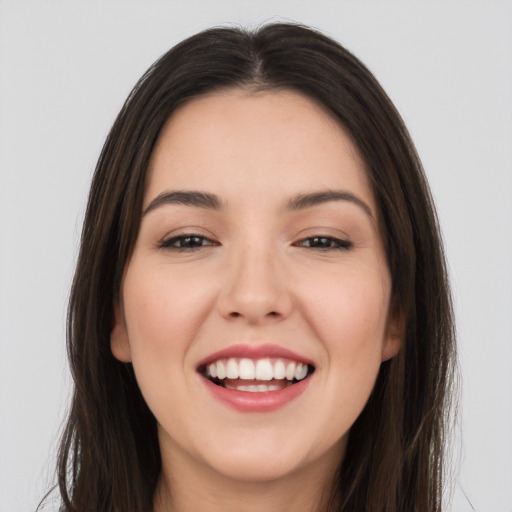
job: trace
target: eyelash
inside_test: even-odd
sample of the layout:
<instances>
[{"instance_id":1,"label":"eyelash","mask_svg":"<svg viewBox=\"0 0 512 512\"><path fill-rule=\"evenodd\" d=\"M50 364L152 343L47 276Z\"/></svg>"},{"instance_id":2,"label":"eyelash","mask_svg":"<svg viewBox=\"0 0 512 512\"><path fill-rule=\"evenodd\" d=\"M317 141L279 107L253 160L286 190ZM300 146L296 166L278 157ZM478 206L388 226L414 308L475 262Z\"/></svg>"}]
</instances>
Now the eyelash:
<instances>
[{"instance_id":1,"label":"eyelash","mask_svg":"<svg viewBox=\"0 0 512 512\"><path fill-rule=\"evenodd\" d=\"M164 240L159 244L159 248L172 250L180 252L189 252L197 250L202 247L213 246L219 245L217 243L210 239L204 236L196 234L191 233L189 234L184 234L173 237L169 239ZM187 241L191 242L191 240L199 241L199 245L195 245L187 247L180 246L177 244Z\"/></svg>"},{"instance_id":2,"label":"eyelash","mask_svg":"<svg viewBox=\"0 0 512 512\"><path fill-rule=\"evenodd\" d=\"M315 236L311 237L308 237L294 244L294 245L298 246L307 247L321 251L342 250L348 250L352 248L353 244L351 241L345 240L330 236ZM314 245L315 244L320 244L315 247L311 245L312 241ZM309 245L304 245L304 242L309 242ZM329 246L325 247L325 243L329 243Z\"/></svg>"},{"instance_id":3,"label":"eyelash","mask_svg":"<svg viewBox=\"0 0 512 512\"><path fill-rule=\"evenodd\" d=\"M163 241L159 244L159 248L164 249L172 250L180 252L190 252L198 250L202 247L215 246L219 244L204 236L191 233L179 235ZM349 241L329 236L313 236L301 240L293 244L294 246L311 248L312 249L325 252L333 250L348 250L353 247L353 243ZM187 241L188 247L178 245ZM304 244L308 241L308 245Z\"/></svg>"}]
</instances>

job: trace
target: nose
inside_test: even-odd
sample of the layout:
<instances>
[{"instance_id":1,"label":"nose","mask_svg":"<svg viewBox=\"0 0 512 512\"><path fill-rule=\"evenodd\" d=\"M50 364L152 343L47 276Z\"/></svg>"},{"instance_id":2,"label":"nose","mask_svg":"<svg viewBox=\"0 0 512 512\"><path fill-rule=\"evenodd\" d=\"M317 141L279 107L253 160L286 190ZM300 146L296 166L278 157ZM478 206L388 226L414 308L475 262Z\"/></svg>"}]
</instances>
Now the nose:
<instances>
[{"instance_id":1,"label":"nose","mask_svg":"<svg viewBox=\"0 0 512 512\"><path fill-rule=\"evenodd\" d=\"M243 320L252 325L261 325L276 322L287 318L292 311L293 303L289 285L286 281L286 277L282 262L278 256L270 250L255 250L248 247L239 256L231 260L227 273L228 277L223 284L223 288L218 300L219 310L222 316L230 320L238 319Z\"/></svg>"}]
</instances>

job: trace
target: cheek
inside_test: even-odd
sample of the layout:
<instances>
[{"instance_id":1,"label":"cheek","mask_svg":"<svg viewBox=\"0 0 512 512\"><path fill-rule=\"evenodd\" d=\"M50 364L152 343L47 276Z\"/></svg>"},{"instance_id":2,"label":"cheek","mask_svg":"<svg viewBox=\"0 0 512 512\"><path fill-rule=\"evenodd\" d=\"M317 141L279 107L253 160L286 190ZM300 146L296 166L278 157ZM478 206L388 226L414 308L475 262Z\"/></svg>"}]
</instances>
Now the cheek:
<instances>
[{"instance_id":1,"label":"cheek","mask_svg":"<svg viewBox=\"0 0 512 512\"><path fill-rule=\"evenodd\" d=\"M209 280L192 279L184 273L170 272L160 266L141 269L133 260L126 277L123 288L125 316L127 320L130 343L133 356L160 358L167 357L184 352L202 324L213 300L213 292L204 286Z\"/></svg>"},{"instance_id":2,"label":"cheek","mask_svg":"<svg viewBox=\"0 0 512 512\"><path fill-rule=\"evenodd\" d=\"M315 326L317 337L323 342L327 355L326 368L324 385L327 390L324 397L329 397L330 401L326 408L330 411L327 429L332 429L333 436L348 432L364 408L372 392L381 364L382 347L385 339L387 308L387 294L380 281L352 282L347 279L343 283L331 281L325 295L329 297L328 301L318 299L315 304L315 310L311 312L311 325Z\"/></svg>"},{"instance_id":3,"label":"cheek","mask_svg":"<svg viewBox=\"0 0 512 512\"><path fill-rule=\"evenodd\" d=\"M196 372L184 371L190 368L189 349L202 325L210 307L212 292L205 289L204 280L194 280L182 272L172 272L164 266L143 264L136 259L132 259L123 284L123 304L127 327L132 362L139 386L148 406L161 424L171 424L173 413L188 404L187 393L192 387L189 380ZM169 394L169 389L173 389L173 393Z\"/></svg>"},{"instance_id":4,"label":"cheek","mask_svg":"<svg viewBox=\"0 0 512 512\"><path fill-rule=\"evenodd\" d=\"M374 344L383 340L385 330L389 297L388 287L382 278L378 275L360 277L345 271L344 275L335 275L308 286L309 294L308 303L311 310L310 323L314 325L329 338L334 337L344 341L350 345Z\"/></svg>"},{"instance_id":5,"label":"cheek","mask_svg":"<svg viewBox=\"0 0 512 512\"><path fill-rule=\"evenodd\" d=\"M311 281L307 287L308 294L303 296L308 298L303 301L304 314L308 319L308 324L315 331L315 335L323 344L328 355L326 363L331 370L340 369L339 380L343 379L343 385L357 387L368 382L372 385L380 366L383 347L386 341L387 319L390 288L389 280L385 272L362 272L355 268L347 268L322 279L318 278Z\"/></svg>"}]
</instances>

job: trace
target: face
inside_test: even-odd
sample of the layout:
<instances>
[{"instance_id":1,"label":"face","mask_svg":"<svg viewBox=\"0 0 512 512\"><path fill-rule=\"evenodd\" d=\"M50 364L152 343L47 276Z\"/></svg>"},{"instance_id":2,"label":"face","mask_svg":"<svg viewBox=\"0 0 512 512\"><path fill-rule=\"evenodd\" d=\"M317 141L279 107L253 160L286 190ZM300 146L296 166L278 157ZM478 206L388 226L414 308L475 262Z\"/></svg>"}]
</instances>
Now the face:
<instances>
[{"instance_id":1,"label":"face","mask_svg":"<svg viewBox=\"0 0 512 512\"><path fill-rule=\"evenodd\" d=\"M349 430L368 400L382 361L396 355L401 341L389 311L391 282L379 229L378 211L360 156L347 134L320 106L304 96L289 91L256 93L232 89L195 99L175 112L161 134L150 163L141 226L132 256L126 267L112 337L112 351L119 360L132 362L141 391L157 420L164 464L201 468L235 479L260 480L276 479L301 470L335 467L341 459Z\"/></svg>"}]
</instances>

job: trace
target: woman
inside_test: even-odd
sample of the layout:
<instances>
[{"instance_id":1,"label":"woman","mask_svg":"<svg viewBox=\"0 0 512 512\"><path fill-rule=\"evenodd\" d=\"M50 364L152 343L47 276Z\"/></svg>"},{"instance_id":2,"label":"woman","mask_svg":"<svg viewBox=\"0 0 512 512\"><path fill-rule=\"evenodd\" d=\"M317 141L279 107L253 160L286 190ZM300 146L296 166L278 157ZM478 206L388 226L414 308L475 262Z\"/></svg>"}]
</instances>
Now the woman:
<instances>
[{"instance_id":1,"label":"woman","mask_svg":"<svg viewBox=\"0 0 512 512\"><path fill-rule=\"evenodd\" d=\"M442 510L443 456L454 361L452 313L441 241L431 197L416 152L398 113L370 72L350 53L328 37L301 26L276 23L252 33L230 28L211 29L184 41L159 59L135 86L107 138L92 184L69 308L68 346L75 391L59 455L59 484L64 510L159 511L207 510L437 511Z\"/></svg>"}]
</instances>

